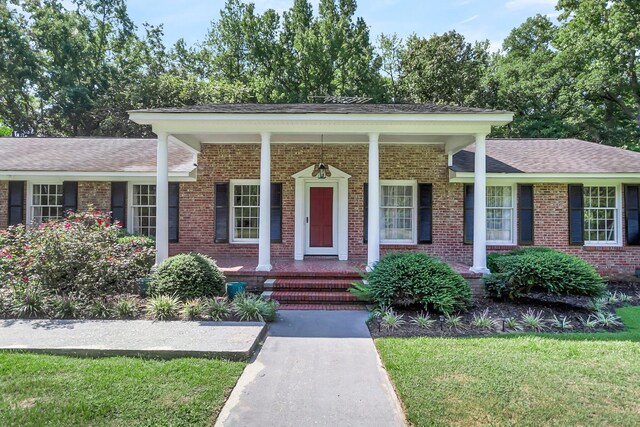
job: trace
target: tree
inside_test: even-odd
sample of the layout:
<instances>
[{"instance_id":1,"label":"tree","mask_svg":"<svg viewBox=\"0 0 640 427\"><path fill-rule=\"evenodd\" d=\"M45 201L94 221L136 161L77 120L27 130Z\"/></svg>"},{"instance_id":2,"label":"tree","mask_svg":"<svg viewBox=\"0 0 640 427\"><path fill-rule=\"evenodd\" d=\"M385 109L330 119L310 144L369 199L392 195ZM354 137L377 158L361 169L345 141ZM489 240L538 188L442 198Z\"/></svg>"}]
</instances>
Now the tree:
<instances>
[{"instance_id":1,"label":"tree","mask_svg":"<svg viewBox=\"0 0 640 427\"><path fill-rule=\"evenodd\" d=\"M408 38L406 48L401 57L401 85L403 94L406 99L413 102L439 103L461 105L468 105L470 101L474 99L474 92L478 90L481 80L489 61L488 41L477 42L473 44L466 41L462 35L454 31L450 31L441 35L434 35L427 39L413 35Z\"/></svg>"},{"instance_id":2,"label":"tree","mask_svg":"<svg viewBox=\"0 0 640 427\"><path fill-rule=\"evenodd\" d=\"M640 84L638 77L640 70L640 3L636 0L560 0L558 4L559 18L562 24L558 32L557 41L559 52L559 59L564 67L571 71L575 82L572 88L572 98L585 106L583 119L587 120L590 125L590 132L594 139L617 145L640 145Z\"/></svg>"},{"instance_id":3,"label":"tree","mask_svg":"<svg viewBox=\"0 0 640 427\"><path fill-rule=\"evenodd\" d=\"M520 26L512 30L503 43L501 52L492 56L491 65L482 82L482 90L477 93L475 104L515 112L514 121L506 127L494 130L494 135L516 137L564 137L575 136L578 130L570 121L576 107L565 98L566 89L570 83L569 75L556 58L558 53L553 44L558 28L545 16L537 15L528 19Z\"/></svg>"},{"instance_id":4,"label":"tree","mask_svg":"<svg viewBox=\"0 0 640 427\"><path fill-rule=\"evenodd\" d=\"M385 80L386 90L392 102L399 100L399 94L398 81L400 77L401 59L402 53L404 49L403 40L395 33L389 36L382 33L378 37L377 41L378 45L378 52L381 62L381 71Z\"/></svg>"}]
</instances>

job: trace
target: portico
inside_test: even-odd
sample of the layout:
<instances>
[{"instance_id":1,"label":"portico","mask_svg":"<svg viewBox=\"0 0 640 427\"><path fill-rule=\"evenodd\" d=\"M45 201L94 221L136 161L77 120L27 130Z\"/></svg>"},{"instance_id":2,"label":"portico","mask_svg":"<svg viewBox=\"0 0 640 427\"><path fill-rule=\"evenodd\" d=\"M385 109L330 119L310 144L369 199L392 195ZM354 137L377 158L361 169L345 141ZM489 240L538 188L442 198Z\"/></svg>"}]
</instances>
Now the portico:
<instances>
[{"instance_id":1,"label":"portico","mask_svg":"<svg viewBox=\"0 0 640 427\"><path fill-rule=\"evenodd\" d=\"M130 117L137 123L150 125L158 137L157 165L156 228L157 262L169 256L169 207L168 144L175 144L201 154L208 145L246 146L248 150L259 150L259 170L246 173L252 177L257 172L259 215L254 220L252 208L230 203L234 224L225 224L231 230L230 247L240 249L243 244L257 246L257 272L272 270L272 246L274 242L274 213L279 212L271 198L275 194L284 199L284 211L291 205L292 217L280 212L279 223L282 245L292 243L290 257L302 261L306 256L331 255L343 261L354 257L355 246L366 245L367 268L372 268L386 249L415 250L423 242L421 227L428 222L421 217L424 208L419 199L429 193L422 193L423 186L436 185L439 191L444 184L432 184L425 176L419 159L412 159L417 166L411 166L416 176L405 170L395 176L388 166L405 162L401 154L398 160L387 157L387 152L401 152L401 147L411 147L412 153L420 153L422 148L450 160L455 153L475 142L477 155L475 161L473 213L473 272L486 273L486 163L484 151L485 139L492 127L509 123L512 113L445 107L439 110L433 106L303 104L299 105L217 105L206 107L133 111ZM327 162L332 176L321 179L311 174L320 160L320 144L336 160ZM286 152L299 149L318 152L316 159L302 160L302 156L285 158ZM235 223L244 228L250 238L233 240ZM349 147L357 148L364 156L353 154L354 163L336 153L350 152ZM284 190L274 194L275 174ZM226 160L243 164L243 159L229 156ZM257 234L254 239L251 224L257 219ZM198 166L196 181L206 179ZM362 205L352 200L357 196L364 199ZM439 173L445 176L447 172L445 163ZM211 170L221 167L212 161ZM431 166L425 157L424 169ZM285 176L284 169L294 171ZM229 193L230 198L240 196Z\"/></svg>"}]
</instances>

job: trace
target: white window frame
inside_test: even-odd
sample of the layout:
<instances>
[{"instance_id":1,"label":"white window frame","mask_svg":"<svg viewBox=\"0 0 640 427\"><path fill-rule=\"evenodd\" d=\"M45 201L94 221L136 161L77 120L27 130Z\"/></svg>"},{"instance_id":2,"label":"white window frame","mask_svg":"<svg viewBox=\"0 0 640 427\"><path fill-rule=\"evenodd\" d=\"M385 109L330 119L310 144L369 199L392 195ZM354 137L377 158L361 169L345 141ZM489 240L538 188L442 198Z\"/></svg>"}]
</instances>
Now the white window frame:
<instances>
[{"instance_id":1,"label":"white window frame","mask_svg":"<svg viewBox=\"0 0 640 427\"><path fill-rule=\"evenodd\" d=\"M517 210L518 203L517 196L517 184L512 184L492 183L486 185L486 188L493 187L510 187L512 192L512 204L511 208L512 213L511 236L511 240L491 240L487 239L486 244L488 245L515 246L517 237L517 221L518 223ZM491 209L501 209L506 210L510 208L503 208L489 207L487 202L486 212L487 218L488 221L488 211ZM488 236L489 231L487 226L486 232ZM488 191L486 191L486 196L488 199Z\"/></svg>"},{"instance_id":2,"label":"white window frame","mask_svg":"<svg viewBox=\"0 0 640 427\"><path fill-rule=\"evenodd\" d=\"M129 182L127 190L127 201L128 205L127 212L127 232L131 234L138 234L134 227L135 219L135 208L140 207L140 205L134 205L134 186L139 186L143 185L147 186L152 185L156 185L156 198L157 196L157 183L153 181L139 181L137 182ZM157 220L157 210L156 211L156 222ZM157 208L157 202L154 206ZM151 205L144 205L149 207L153 205ZM157 222L156 224L156 233L157 231Z\"/></svg>"},{"instance_id":3,"label":"white window frame","mask_svg":"<svg viewBox=\"0 0 640 427\"><path fill-rule=\"evenodd\" d=\"M259 222L260 212L259 213L260 205L260 179L236 179L230 180L229 197L229 235L230 237L229 242L235 244L256 244L259 242L259 238L251 239L253 238L236 238L234 233L235 229L235 203L234 192L235 186L246 185L254 185L258 186L258 233L259 235L260 220Z\"/></svg>"},{"instance_id":4,"label":"white window frame","mask_svg":"<svg viewBox=\"0 0 640 427\"><path fill-rule=\"evenodd\" d=\"M26 222L27 226L33 223L34 218L33 213L34 206L33 203L33 189L34 185L63 185L63 181L49 179L51 180L41 180L27 181L27 185L26 206L27 210L26 215ZM64 210L64 203L62 206Z\"/></svg>"},{"instance_id":5,"label":"white window frame","mask_svg":"<svg viewBox=\"0 0 640 427\"><path fill-rule=\"evenodd\" d=\"M378 213L380 216L380 245L416 245L417 243L417 184L417 180L380 180L380 186L379 190L380 198L380 204L378 208ZM385 186L412 186L412 199L413 203L412 210L412 236L410 240L406 239L382 239L384 222L383 220L382 209L383 192L381 188Z\"/></svg>"},{"instance_id":6,"label":"white window frame","mask_svg":"<svg viewBox=\"0 0 640 427\"><path fill-rule=\"evenodd\" d=\"M622 223L623 219L622 214L622 185L618 183L615 184L603 182L590 182L583 184L583 212L586 213L587 209L584 202L584 188L591 187L613 187L615 190L615 202L616 204L614 216L614 227L615 241L595 241L584 239L584 246L605 247L617 247L622 246ZM584 216L583 217L583 235L584 235L586 223Z\"/></svg>"}]
</instances>

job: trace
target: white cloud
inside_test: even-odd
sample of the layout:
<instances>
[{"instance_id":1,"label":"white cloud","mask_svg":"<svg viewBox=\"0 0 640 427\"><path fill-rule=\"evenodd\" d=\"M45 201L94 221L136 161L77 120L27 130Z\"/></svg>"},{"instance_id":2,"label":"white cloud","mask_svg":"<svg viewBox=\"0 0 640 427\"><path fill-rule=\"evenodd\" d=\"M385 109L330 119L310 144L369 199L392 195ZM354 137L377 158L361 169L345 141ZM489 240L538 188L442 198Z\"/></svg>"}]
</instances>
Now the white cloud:
<instances>
[{"instance_id":1,"label":"white cloud","mask_svg":"<svg viewBox=\"0 0 640 427\"><path fill-rule=\"evenodd\" d=\"M552 7L556 5L556 0L510 0L505 3L505 7L510 10L516 10L530 7L539 6L552 6Z\"/></svg>"},{"instance_id":2,"label":"white cloud","mask_svg":"<svg viewBox=\"0 0 640 427\"><path fill-rule=\"evenodd\" d=\"M453 25L455 26L462 25L476 20L476 19L480 16L476 14L468 18L458 22Z\"/></svg>"}]
</instances>

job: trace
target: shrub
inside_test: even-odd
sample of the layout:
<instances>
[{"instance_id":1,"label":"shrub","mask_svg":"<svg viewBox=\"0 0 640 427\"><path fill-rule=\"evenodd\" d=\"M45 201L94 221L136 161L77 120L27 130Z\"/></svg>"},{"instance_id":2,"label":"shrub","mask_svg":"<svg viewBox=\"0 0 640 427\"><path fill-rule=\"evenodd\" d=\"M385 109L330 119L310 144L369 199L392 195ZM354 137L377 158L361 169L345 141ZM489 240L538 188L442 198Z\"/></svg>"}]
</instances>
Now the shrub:
<instances>
[{"instance_id":1,"label":"shrub","mask_svg":"<svg viewBox=\"0 0 640 427\"><path fill-rule=\"evenodd\" d=\"M164 295L157 295L149 298L146 305L146 311L154 320L165 320L177 317L180 310L180 302L178 298L174 296Z\"/></svg>"},{"instance_id":2,"label":"shrub","mask_svg":"<svg viewBox=\"0 0 640 427\"><path fill-rule=\"evenodd\" d=\"M60 294L74 294L89 298L131 292L135 291L138 281L149 274L155 255L153 248L142 247L136 243L118 241L121 231L119 224L111 224L108 213L96 212L71 213L66 218L26 228L22 225L11 227L0 233L0 282L14 289L35 283L42 289L48 292Z\"/></svg>"},{"instance_id":3,"label":"shrub","mask_svg":"<svg viewBox=\"0 0 640 427\"><path fill-rule=\"evenodd\" d=\"M17 290L13 293L10 308L11 314L18 317L35 317L44 313L45 309L45 295L43 291L36 287L26 287Z\"/></svg>"},{"instance_id":4,"label":"shrub","mask_svg":"<svg viewBox=\"0 0 640 427\"><path fill-rule=\"evenodd\" d=\"M103 300L94 300L89 303L87 307L87 313L90 318L105 319L111 317L112 313L112 310L108 302Z\"/></svg>"},{"instance_id":5,"label":"shrub","mask_svg":"<svg viewBox=\"0 0 640 427\"><path fill-rule=\"evenodd\" d=\"M231 307L226 297L215 297L217 298L212 298L206 301L203 311L205 315L210 317L213 321L220 321L226 318L230 315L231 311Z\"/></svg>"},{"instance_id":6,"label":"shrub","mask_svg":"<svg viewBox=\"0 0 640 427\"><path fill-rule=\"evenodd\" d=\"M55 295L48 300L47 303L49 313L52 317L61 319L64 318L73 318L78 317L80 310L78 299L72 295Z\"/></svg>"},{"instance_id":7,"label":"shrub","mask_svg":"<svg viewBox=\"0 0 640 427\"><path fill-rule=\"evenodd\" d=\"M266 300L261 307L261 313L265 322L272 322L276 320L278 314L279 302L275 300Z\"/></svg>"},{"instance_id":8,"label":"shrub","mask_svg":"<svg viewBox=\"0 0 640 427\"><path fill-rule=\"evenodd\" d=\"M118 243L132 246L137 247L141 249L143 248L150 249L155 249L155 239L149 236L136 234L122 234L117 239Z\"/></svg>"},{"instance_id":9,"label":"shrub","mask_svg":"<svg viewBox=\"0 0 640 427\"><path fill-rule=\"evenodd\" d=\"M487 292L491 297L499 299L506 298L517 298L533 291L538 291L556 294L596 297L603 295L605 291L605 285L603 280L592 265L575 256L558 251L544 248L532 248L512 252L507 254L491 256L491 267L492 274L483 279Z\"/></svg>"},{"instance_id":10,"label":"shrub","mask_svg":"<svg viewBox=\"0 0 640 427\"><path fill-rule=\"evenodd\" d=\"M257 295L247 294L243 293L236 296L232 302L233 310L240 319L241 320L256 320L263 321L262 308L265 301Z\"/></svg>"},{"instance_id":11,"label":"shrub","mask_svg":"<svg viewBox=\"0 0 640 427\"><path fill-rule=\"evenodd\" d=\"M139 311L139 303L136 297L130 296L122 296L116 300L115 304L113 309L117 317L122 318L132 318L136 317Z\"/></svg>"},{"instance_id":12,"label":"shrub","mask_svg":"<svg viewBox=\"0 0 640 427\"><path fill-rule=\"evenodd\" d=\"M152 276L149 290L151 294L164 294L173 295L182 300L197 298L218 296L222 295L224 291L225 279L224 275L213 260L205 255L189 253L177 255L164 260Z\"/></svg>"},{"instance_id":13,"label":"shrub","mask_svg":"<svg viewBox=\"0 0 640 427\"><path fill-rule=\"evenodd\" d=\"M471 298L471 291L469 285L460 274L454 271L445 263L437 259L418 252L388 254L379 261L373 270L366 277L372 300L380 306L390 306L420 304L427 310L431 308L442 313L448 313L466 308Z\"/></svg>"},{"instance_id":14,"label":"shrub","mask_svg":"<svg viewBox=\"0 0 640 427\"><path fill-rule=\"evenodd\" d=\"M196 298L196 299L189 300L184 303L181 312L182 317L186 320L193 320L198 317L202 315L203 311L203 305L201 300Z\"/></svg>"}]
</instances>

